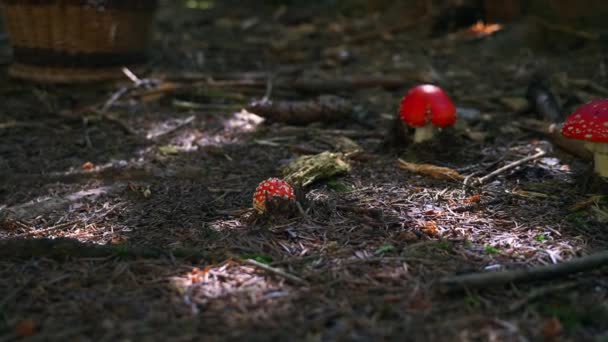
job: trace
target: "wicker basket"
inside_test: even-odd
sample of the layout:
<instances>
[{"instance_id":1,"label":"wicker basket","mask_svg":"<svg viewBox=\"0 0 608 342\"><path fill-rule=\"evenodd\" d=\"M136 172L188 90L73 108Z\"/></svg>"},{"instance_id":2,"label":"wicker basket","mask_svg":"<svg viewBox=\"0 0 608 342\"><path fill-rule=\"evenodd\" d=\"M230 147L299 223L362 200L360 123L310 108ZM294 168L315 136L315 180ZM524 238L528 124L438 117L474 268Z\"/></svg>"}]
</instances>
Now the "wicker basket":
<instances>
[{"instance_id":1,"label":"wicker basket","mask_svg":"<svg viewBox=\"0 0 608 342\"><path fill-rule=\"evenodd\" d=\"M147 48L157 0L0 0L0 4L6 28L13 47L14 62L8 70L11 76L39 82L68 83L89 82L119 78L123 76L120 70L124 66L135 68L145 63Z\"/></svg>"}]
</instances>

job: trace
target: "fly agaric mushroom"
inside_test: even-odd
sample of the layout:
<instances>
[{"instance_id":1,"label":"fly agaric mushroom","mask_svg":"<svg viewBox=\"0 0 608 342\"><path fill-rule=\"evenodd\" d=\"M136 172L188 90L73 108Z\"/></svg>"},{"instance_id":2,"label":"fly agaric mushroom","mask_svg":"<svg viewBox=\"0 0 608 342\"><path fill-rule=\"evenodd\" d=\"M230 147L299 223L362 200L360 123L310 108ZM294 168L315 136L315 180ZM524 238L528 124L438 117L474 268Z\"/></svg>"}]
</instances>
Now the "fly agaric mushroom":
<instances>
[{"instance_id":1,"label":"fly agaric mushroom","mask_svg":"<svg viewBox=\"0 0 608 342\"><path fill-rule=\"evenodd\" d=\"M456 120L456 108L446 93L440 88L434 85L424 84L412 88L403 98L400 105L400 115L403 122L416 129L414 139L415 144L431 139L434 135L434 126L442 128L443 127L452 126Z\"/></svg>"},{"instance_id":2,"label":"fly agaric mushroom","mask_svg":"<svg viewBox=\"0 0 608 342\"><path fill-rule=\"evenodd\" d=\"M608 177L608 99L603 99L590 102L580 107L567 118L562 128L562 135L566 138L585 141L585 147L594 153L594 164L595 172L602 177Z\"/></svg>"},{"instance_id":3,"label":"fly agaric mushroom","mask_svg":"<svg viewBox=\"0 0 608 342\"><path fill-rule=\"evenodd\" d=\"M258 212L263 213L267 210L269 202L283 202L292 203L295 199L294 190L290 184L278 178L270 178L263 181L257 187L253 197L253 206Z\"/></svg>"}]
</instances>

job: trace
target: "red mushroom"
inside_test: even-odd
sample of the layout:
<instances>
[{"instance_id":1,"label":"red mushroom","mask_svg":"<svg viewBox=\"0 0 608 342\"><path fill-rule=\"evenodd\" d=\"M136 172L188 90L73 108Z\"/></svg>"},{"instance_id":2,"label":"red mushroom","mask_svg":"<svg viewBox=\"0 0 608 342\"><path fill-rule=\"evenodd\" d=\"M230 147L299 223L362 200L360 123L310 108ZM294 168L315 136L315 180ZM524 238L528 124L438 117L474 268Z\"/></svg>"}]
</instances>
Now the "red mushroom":
<instances>
[{"instance_id":1,"label":"red mushroom","mask_svg":"<svg viewBox=\"0 0 608 342\"><path fill-rule=\"evenodd\" d=\"M270 178L263 181L257 187L253 197L253 206L258 212L262 213L266 211L268 201L286 201L288 202L295 201L295 196L293 188L289 183L277 178Z\"/></svg>"},{"instance_id":2,"label":"red mushroom","mask_svg":"<svg viewBox=\"0 0 608 342\"><path fill-rule=\"evenodd\" d=\"M410 126L416 129L414 140L415 144L421 142L431 139L434 135L434 126L441 128L454 125L456 118L456 108L446 93L440 88L434 85L426 84L416 86L409 91L401 101L400 110L401 119Z\"/></svg>"},{"instance_id":3,"label":"red mushroom","mask_svg":"<svg viewBox=\"0 0 608 342\"><path fill-rule=\"evenodd\" d=\"M603 99L590 102L580 107L567 118L562 129L562 133L566 138L585 141L586 148L593 152L594 158L595 172L602 177L608 177L608 99Z\"/></svg>"}]
</instances>

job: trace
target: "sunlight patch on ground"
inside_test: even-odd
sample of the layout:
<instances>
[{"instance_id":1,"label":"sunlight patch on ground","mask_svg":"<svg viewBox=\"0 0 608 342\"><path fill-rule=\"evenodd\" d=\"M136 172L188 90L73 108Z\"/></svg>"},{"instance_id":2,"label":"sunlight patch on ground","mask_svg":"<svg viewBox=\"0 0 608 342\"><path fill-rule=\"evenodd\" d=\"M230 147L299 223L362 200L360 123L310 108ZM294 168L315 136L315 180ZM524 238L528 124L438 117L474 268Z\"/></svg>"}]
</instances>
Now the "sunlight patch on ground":
<instances>
[{"instance_id":1,"label":"sunlight patch on ground","mask_svg":"<svg viewBox=\"0 0 608 342\"><path fill-rule=\"evenodd\" d=\"M202 269L196 268L185 274L170 278L171 285L179 294L183 303L190 308L192 314L210 313L216 310L226 315L227 320L233 319L237 321L244 319L264 319L269 313L261 307L291 295L291 289L284 284L283 280L275 281L253 266L243 265L234 261L229 260L220 264L206 267Z\"/></svg>"},{"instance_id":2,"label":"sunlight patch on ground","mask_svg":"<svg viewBox=\"0 0 608 342\"><path fill-rule=\"evenodd\" d=\"M528 217L528 210L520 211L518 216L512 216L514 208L528 209L543 202L558 200L557 196L534 191L505 191L504 196L512 197L512 202L507 206L494 206L488 201L498 195L489 191L478 195L472 195L460 189L450 190L441 186L411 188L400 180L397 184L374 182L359 185L357 190L345 195L360 206L382 209L384 219L393 221L422 236L426 239L441 241L461 241L457 248L464 256L473 260L483 260L488 267L505 267L514 262L521 263L546 264L555 263L573 258L586 247L585 241L572 236L569 229L564 226L563 217L558 210L547 212L542 216ZM561 165L551 159L538 164L538 168L548 168L548 172Z\"/></svg>"},{"instance_id":3,"label":"sunlight patch on ground","mask_svg":"<svg viewBox=\"0 0 608 342\"><path fill-rule=\"evenodd\" d=\"M233 116L224 122L225 130L233 132L242 133L255 131L257 128L264 120L263 118L255 114L249 112L244 109L239 112L233 114Z\"/></svg>"},{"instance_id":4,"label":"sunlight patch on ground","mask_svg":"<svg viewBox=\"0 0 608 342\"><path fill-rule=\"evenodd\" d=\"M241 112L235 112L226 119L222 121L222 127L218 130L204 130L196 128L183 128L194 121L194 115L185 119L171 119L157 124L150 128L146 134L147 139L154 140L167 135L172 135L167 144L159 148L163 154L174 154L195 151L202 147L232 144L239 142L242 134L254 132L265 119L241 109Z\"/></svg>"}]
</instances>

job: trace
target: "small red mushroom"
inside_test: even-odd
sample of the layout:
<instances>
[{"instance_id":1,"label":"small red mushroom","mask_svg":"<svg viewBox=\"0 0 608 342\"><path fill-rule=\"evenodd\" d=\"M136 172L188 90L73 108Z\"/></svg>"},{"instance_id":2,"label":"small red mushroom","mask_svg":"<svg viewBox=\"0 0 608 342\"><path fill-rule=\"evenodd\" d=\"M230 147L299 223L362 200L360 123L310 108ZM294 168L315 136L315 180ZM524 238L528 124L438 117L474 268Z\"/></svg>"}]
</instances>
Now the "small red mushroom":
<instances>
[{"instance_id":1,"label":"small red mushroom","mask_svg":"<svg viewBox=\"0 0 608 342\"><path fill-rule=\"evenodd\" d=\"M585 141L585 147L594 153L594 164L595 172L602 177L608 177L608 99L602 99L590 102L580 107L567 118L562 128L562 135L566 138Z\"/></svg>"},{"instance_id":2,"label":"small red mushroom","mask_svg":"<svg viewBox=\"0 0 608 342\"><path fill-rule=\"evenodd\" d=\"M268 201L280 200L289 201L287 202L295 201L295 196L293 188L289 183L277 178L270 178L263 181L257 187L253 197L253 206L258 212L262 213L266 211Z\"/></svg>"},{"instance_id":3,"label":"small red mushroom","mask_svg":"<svg viewBox=\"0 0 608 342\"><path fill-rule=\"evenodd\" d=\"M412 88L403 98L400 105L400 115L403 122L416 129L414 140L415 144L421 142L431 139L434 135L434 126L442 128L453 125L456 121L456 107L446 93L440 88L434 85L424 84Z\"/></svg>"}]
</instances>

